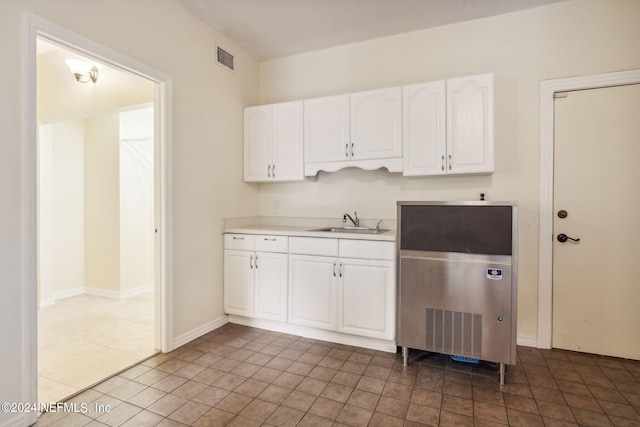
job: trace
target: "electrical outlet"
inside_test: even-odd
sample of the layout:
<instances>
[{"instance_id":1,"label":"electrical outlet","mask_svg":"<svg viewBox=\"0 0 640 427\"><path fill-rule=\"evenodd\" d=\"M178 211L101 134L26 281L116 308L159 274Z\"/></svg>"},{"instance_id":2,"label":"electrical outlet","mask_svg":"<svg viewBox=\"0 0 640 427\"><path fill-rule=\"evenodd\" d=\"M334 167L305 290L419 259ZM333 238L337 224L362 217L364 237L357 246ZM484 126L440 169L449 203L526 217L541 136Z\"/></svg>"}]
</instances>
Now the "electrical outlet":
<instances>
[{"instance_id":1,"label":"electrical outlet","mask_svg":"<svg viewBox=\"0 0 640 427\"><path fill-rule=\"evenodd\" d=\"M272 201L271 204L271 214L273 214L274 215L279 213L279 201Z\"/></svg>"}]
</instances>

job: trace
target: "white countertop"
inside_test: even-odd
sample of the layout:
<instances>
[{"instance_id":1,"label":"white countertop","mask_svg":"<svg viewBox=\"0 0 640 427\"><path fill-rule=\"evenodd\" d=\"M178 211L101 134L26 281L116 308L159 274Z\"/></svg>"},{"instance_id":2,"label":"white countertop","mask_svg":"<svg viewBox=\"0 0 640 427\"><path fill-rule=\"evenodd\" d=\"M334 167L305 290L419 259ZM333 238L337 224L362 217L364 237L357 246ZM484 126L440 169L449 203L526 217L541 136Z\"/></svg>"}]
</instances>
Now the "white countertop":
<instances>
[{"instance_id":1,"label":"white countertop","mask_svg":"<svg viewBox=\"0 0 640 427\"><path fill-rule=\"evenodd\" d=\"M297 224L295 226L287 225L268 225L256 223L254 224L225 224L222 232L227 233L251 234L272 235L279 235L309 237L333 238L363 240L390 241L395 241L396 237L396 231L394 226L393 228L382 226L381 228L389 230L379 234L343 232L313 231L313 229L331 227L342 227L342 225L314 225L311 220L309 226Z\"/></svg>"}]
</instances>

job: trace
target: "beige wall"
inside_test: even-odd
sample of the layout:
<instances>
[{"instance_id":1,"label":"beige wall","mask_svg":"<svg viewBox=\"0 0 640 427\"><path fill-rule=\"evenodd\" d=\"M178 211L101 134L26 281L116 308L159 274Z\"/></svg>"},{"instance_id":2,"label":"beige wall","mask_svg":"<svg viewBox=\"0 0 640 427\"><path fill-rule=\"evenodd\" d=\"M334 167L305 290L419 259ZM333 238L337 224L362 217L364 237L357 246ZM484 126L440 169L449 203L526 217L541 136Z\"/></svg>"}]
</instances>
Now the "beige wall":
<instances>
[{"instance_id":1,"label":"beige wall","mask_svg":"<svg viewBox=\"0 0 640 427\"><path fill-rule=\"evenodd\" d=\"M97 83L77 83L64 60L72 58L84 58L66 50L56 50L38 56L38 108L37 113L39 122L47 122L75 117L84 117L92 113L112 110L128 106L153 102L153 83L145 79L105 66L99 67L99 75Z\"/></svg>"},{"instance_id":2,"label":"beige wall","mask_svg":"<svg viewBox=\"0 0 640 427\"><path fill-rule=\"evenodd\" d=\"M57 297L64 296L66 292L84 288L85 271L84 172L84 139L85 129L83 120L70 120L40 126L38 149L39 177L38 217L39 229L38 238L39 260L39 303L42 299L46 304L52 302Z\"/></svg>"},{"instance_id":3,"label":"beige wall","mask_svg":"<svg viewBox=\"0 0 640 427\"><path fill-rule=\"evenodd\" d=\"M101 115L85 120L85 138L86 142L85 153L85 230L86 266L85 285L90 288L116 292L120 292L120 185L119 162L119 113L112 113Z\"/></svg>"},{"instance_id":4,"label":"beige wall","mask_svg":"<svg viewBox=\"0 0 640 427\"><path fill-rule=\"evenodd\" d=\"M23 148L27 142L22 132L23 116L23 86L28 75L23 71L21 11L29 12L155 69L171 77L173 90L172 115L173 167L173 203L171 210L173 225L173 335L178 337L222 317L222 248L221 221L223 217L258 214L258 187L242 183L242 107L258 102L258 64L235 45L182 9L172 0L120 0L79 2L74 0L3 0L0 4L0 128L3 132L0 147L0 197L3 212L0 219L0 283L3 293L0 303L0 334L3 348L12 350L0 352L0 401L18 402L26 401L24 385L28 366L24 331L28 308L24 306L25 287L32 272L25 270L29 235L23 234L29 219L25 215L23 176L28 176L28 164L23 164ZM221 43L236 55L238 68L234 75L215 64L215 43ZM0 413L0 425L15 419L19 414Z\"/></svg>"},{"instance_id":5,"label":"beige wall","mask_svg":"<svg viewBox=\"0 0 640 427\"><path fill-rule=\"evenodd\" d=\"M354 44L267 62L261 64L261 103L286 101L489 72L495 72L495 132L496 172L490 176L478 176L407 178L384 171L372 172L350 169L331 174L321 173L315 182L288 184L265 184L260 187L260 215L271 215L271 201L279 201L279 216L296 216L341 217L343 212L357 210L362 218L395 218L395 200L476 200L481 190L487 190L489 200L517 200L520 204L519 242L518 335L533 339L537 334L538 227L539 187L539 89L541 80L640 68L640 2L636 0L575 0L515 13Z\"/></svg>"},{"instance_id":6,"label":"beige wall","mask_svg":"<svg viewBox=\"0 0 640 427\"><path fill-rule=\"evenodd\" d=\"M81 184L83 195L86 187L87 199L85 219L80 225L86 224L86 279L74 286L68 285L64 288L88 288L115 293L153 284L153 255L141 256L140 247L133 248L128 242L136 241L143 245L147 253L152 250L147 241L153 238L150 230L153 225L153 215L147 220L149 235L137 240L133 236L141 231L141 227L121 227L131 211L121 203L122 192L119 184L122 172L119 150L119 110L153 102L153 82L107 66L100 66L98 83L78 83L70 72L64 60L71 58L88 59L69 50L63 49L38 55L37 74L38 118L41 123L54 123L71 118L78 118L77 122L84 123L83 118L87 118L86 136L83 133L83 147L86 142L87 185ZM50 279L55 280L56 275L49 270L40 271L40 282L44 284L41 296L45 300L52 297ZM153 113L147 128L153 130ZM132 186L123 185L126 190L132 190ZM117 233L129 237L122 240ZM48 233L44 226L40 232ZM84 183L84 159L82 179Z\"/></svg>"},{"instance_id":7,"label":"beige wall","mask_svg":"<svg viewBox=\"0 0 640 427\"><path fill-rule=\"evenodd\" d=\"M119 185L120 207L119 217L120 223L120 291L125 292L143 288L153 287L155 282L154 273L154 223L154 151L153 147L154 111L152 107L119 113ZM121 142L128 139L132 141ZM145 140L133 140L137 138Z\"/></svg>"}]
</instances>

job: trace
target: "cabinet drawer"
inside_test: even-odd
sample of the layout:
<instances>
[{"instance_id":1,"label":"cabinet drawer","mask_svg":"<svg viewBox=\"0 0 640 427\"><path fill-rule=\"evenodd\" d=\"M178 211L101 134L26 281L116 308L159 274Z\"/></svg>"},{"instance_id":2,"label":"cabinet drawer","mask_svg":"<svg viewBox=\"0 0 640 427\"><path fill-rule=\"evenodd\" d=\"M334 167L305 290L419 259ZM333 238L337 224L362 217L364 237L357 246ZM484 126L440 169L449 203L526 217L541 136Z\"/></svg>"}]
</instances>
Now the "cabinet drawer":
<instances>
[{"instance_id":1,"label":"cabinet drawer","mask_svg":"<svg viewBox=\"0 0 640 427\"><path fill-rule=\"evenodd\" d=\"M224 234L224 241L225 249L246 250L253 251L255 246L254 237L256 236L245 234Z\"/></svg>"},{"instance_id":2,"label":"cabinet drawer","mask_svg":"<svg viewBox=\"0 0 640 427\"><path fill-rule=\"evenodd\" d=\"M301 254L325 256L338 256L338 239L326 238L293 237L290 237L289 242L289 252L295 254Z\"/></svg>"},{"instance_id":3,"label":"cabinet drawer","mask_svg":"<svg viewBox=\"0 0 640 427\"><path fill-rule=\"evenodd\" d=\"M339 244L339 254L341 258L377 259L380 260L395 260L395 242L379 242L367 240L360 240L340 239Z\"/></svg>"},{"instance_id":4,"label":"cabinet drawer","mask_svg":"<svg viewBox=\"0 0 640 427\"><path fill-rule=\"evenodd\" d=\"M287 253L288 249L288 236L270 235L255 235L255 251Z\"/></svg>"}]
</instances>

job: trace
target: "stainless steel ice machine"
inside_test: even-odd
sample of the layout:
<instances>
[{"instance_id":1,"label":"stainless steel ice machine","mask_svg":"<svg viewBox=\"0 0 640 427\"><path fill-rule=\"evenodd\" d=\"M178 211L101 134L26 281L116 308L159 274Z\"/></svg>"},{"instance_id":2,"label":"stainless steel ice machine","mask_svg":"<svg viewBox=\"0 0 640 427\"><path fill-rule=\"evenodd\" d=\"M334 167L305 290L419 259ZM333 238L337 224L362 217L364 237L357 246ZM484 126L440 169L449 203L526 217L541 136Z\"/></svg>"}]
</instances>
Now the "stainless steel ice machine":
<instances>
[{"instance_id":1,"label":"stainless steel ice machine","mask_svg":"<svg viewBox=\"0 0 640 427\"><path fill-rule=\"evenodd\" d=\"M505 364L516 364L517 247L517 202L489 202L397 202L398 252L398 298L396 342L403 347L404 363L408 362L408 349L412 348L500 363L500 383L504 384Z\"/></svg>"}]
</instances>

